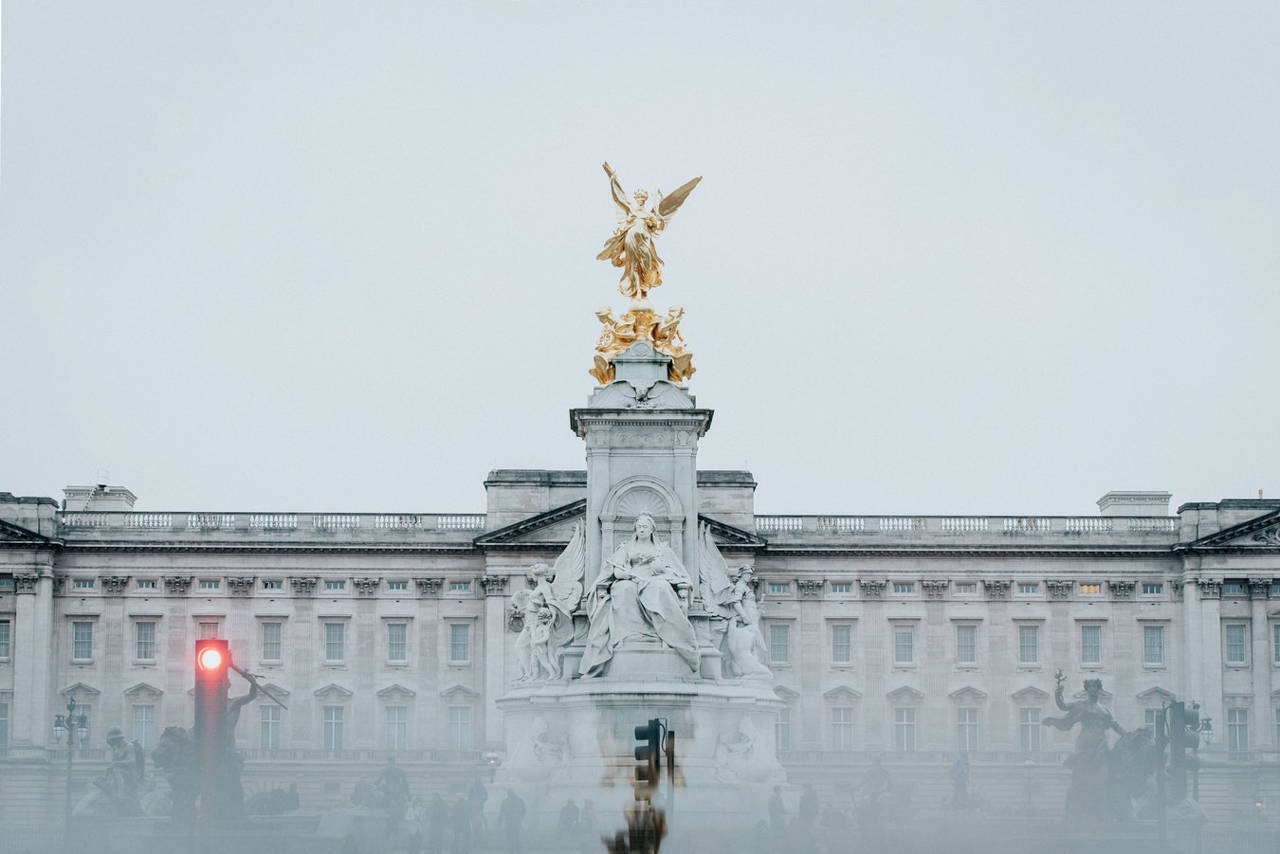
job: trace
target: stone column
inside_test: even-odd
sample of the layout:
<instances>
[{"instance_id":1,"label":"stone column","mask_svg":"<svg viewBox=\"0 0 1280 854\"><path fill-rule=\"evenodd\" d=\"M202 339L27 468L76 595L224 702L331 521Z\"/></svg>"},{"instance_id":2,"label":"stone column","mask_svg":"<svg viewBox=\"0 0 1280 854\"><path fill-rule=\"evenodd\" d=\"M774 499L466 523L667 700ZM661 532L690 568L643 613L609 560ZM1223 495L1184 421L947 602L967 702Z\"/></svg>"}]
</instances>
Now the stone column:
<instances>
[{"instance_id":1,"label":"stone column","mask_svg":"<svg viewBox=\"0 0 1280 854\"><path fill-rule=\"evenodd\" d=\"M47 747L54 713L50 706L50 695L52 675L53 587L54 580L51 568L44 567L14 574L16 592L14 629L11 643L14 672L14 697L10 736L11 743L16 746Z\"/></svg>"},{"instance_id":2,"label":"stone column","mask_svg":"<svg viewBox=\"0 0 1280 854\"><path fill-rule=\"evenodd\" d=\"M508 585L508 577L504 575L486 575L480 578L485 597L483 634L484 644L482 665L484 672L484 737L486 750L499 747L503 744L502 717L497 706L497 700L504 694L505 678L505 649L504 638L507 598L504 594Z\"/></svg>"},{"instance_id":3,"label":"stone column","mask_svg":"<svg viewBox=\"0 0 1280 854\"><path fill-rule=\"evenodd\" d=\"M1275 720L1271 696L1273 688L1273 654L1270 641L1270 628L1267 615L1270 578L1250 578L1249 583L1251 602L1252 653L1251 679L1258 719L1255 732L1251 737L1257 749L1277 749Z\"/></svg>"},{"instance_id":4,"label":"stone column","mask_svg":"<svg viewBox=\"0 0 1280 854\"><path fill-rule=\"evenodd\" d=\"M1204 689L1204 634L1201 622L1199 588L1195 577L1191 572L1187 572L1183 580L1182 592L1183 600L1182 639L1183 643L1182 658L1184 664L1181 690L1175 692L1187 698L1205 698Z\"/></svg>"},{"instance_id":5,"label":"stone column","mask_svg":"<svg viewBox=\"0 0 1280 854\"><path fill-rule=\"evenodd\" d=\"M1202 702L1202 715L1208 715L1213 718L1215 732L1219 733L1220 743L1225 745L1226 733L1226 716L1223 692L1223 656L1220 599L1221 581L1201 578L1196 581L1200 599L1200 612L1202 663L1202 675L1198 693L1191 693L1188 698Z\"/></svg>"}]
</instances>

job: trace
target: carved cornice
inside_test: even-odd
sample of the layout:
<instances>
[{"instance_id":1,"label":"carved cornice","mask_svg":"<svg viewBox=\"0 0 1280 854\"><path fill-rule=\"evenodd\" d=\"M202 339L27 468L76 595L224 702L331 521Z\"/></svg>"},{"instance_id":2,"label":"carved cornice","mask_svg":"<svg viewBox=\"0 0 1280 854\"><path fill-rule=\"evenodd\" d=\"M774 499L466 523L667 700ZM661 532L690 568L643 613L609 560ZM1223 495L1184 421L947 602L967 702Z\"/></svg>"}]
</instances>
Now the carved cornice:
<instances>
[{"instance_id":1,"label":"carved cornice","mask_svg":"<svg viewBox=\"0 0 1280 854\"><path fill-rule=\"evenodd\" d=\"M424 597L438 595L442 587L444 578L439 577L417 577L413 579L417 588L419 595Z\"/></svg>"},{"instance_id":2,"label":"carved cornice","mask_svg":"<svg viewBox=\"0 0 1280 854\"><path fill-rule=\"evenodd\" d=\"M859 582L862 594L865 598L874 599L882 598L887 582L883 580L874 580L870 579L864 580L860 579Z\"/></svg>"},{"instance_id":3,"label":"carved cornice","mask_svg":"<svg viewBox=\"0 0 1280 854\"><path fill-rule=\"evenodd\" d=\"M796 579L796 584L801 596L805 598L817 598L820 596L826 581L819 579Z\"/></svg>"},{"instance_id":4,"label":"carved cornice","mask_svg":"<svg viewBox=\"0 0 1280 854\"><path fill-rule=\"evenodd\" d=\"M485 575L478 578L483 590L485 596L497 596L502 595L506 588L509 580L507 576L493 575Z\"/></svg>"},{"instance_id":5,"label":"carved cornice","mask_svg":"<svg viewBox=\"0 0 1280 854\"><path fill-rule=\"evenodd\" d=\"M40 577L39 573L14 573L14 579L15 589L18 594L35 594Z\"/></svg>"},{"instance_id":6,"label":"carved cornice","mask_svg":"<svg viewBox=\"0 0 1280 854\"><path fill-rule=\"evenodd\" d=\"M950 583L950 579L926 579L921 581L921 585L928 599L943 599L949 588Z\"/></svg>"},{"instance_id":7,"label":"carved cornice","mask_svg":"<svg viewBox=\"0 0 1280 854\"><path fill-rule=\"evenodd\" d=\"M289 581L292 589L295 594L301 596L308 596L313 594L320 579L316 576L302 576L300 577L290 577Z\"/></svg>"},{"instance_id":8,"label":"carved cornice","mask_svg":"<svg viewBox=\"0 0 1280 854\"><path fill-rule=\"evenodd\" d=\"M107 595L117 596L122 595L126 592L130 576L102 576L100 580L102 588Z\"/></svg>"},{"instance_id":9,"label":"carved cornice","mask_svg":"<svg viewBox=\"0 0 1280 854\"><path fill-rule=\"evenodd\" d=\"M1265 599L1269 598L1271 586L1271 578L1250 578L1248 581L1251 599Z\"/></svg>"},{"instance_id":10,"label":"carved cornice","mask_svg":"<svg viewBox=\"0 0 1280 854\"><path fill-rule=\"evenodd\" d=\"M174 595L185 595L189 590L192 583L192 578L188 576L164 576L163 581L167 593Z\"/></svg>"},{"instance_id":11,"label":"carved cornice","mask_svg":"<svg viewBox=\"0 0 1280 854\"><path fill-rule=\"evenodd\" d=\"M1199 579L1196 583L1200 594L1200 598L1205 599L1220 599L1221 595L1222 580Z\"/></svg>"},{"instance_id":12,"label":"carved cornice","mask_svg":"<svg viewBox=\"0 0 1280 854\"><path fill-rule=\"evenodd\" d=\"M1134 581L1126 580L1112 580L1107 583L1114 599L1128 599L1132 597L1136 585Z\"/></svg>"},{"instance_id":13,"label":"carved cornice","mask_svg":"<svg viewBox=\"0 0 1280 854\"><path fill-rule=\"evenodd\" d=\"M382 581L381 577L353 577L351 581L359 596L371 596L377 593Z\"/></svg>"},{"instance_id":14,"label":"carved cornice","mask_svg":"<svg viewBox=\"0 0 1280 854\"><path fill-rule=\"evenodd\" d=\"M982 582L989 599L1008 599L1012 581L1003 579L989 579Z\"/></svg>"},{"instance_id":15,"label":"carved cornice","mask_svg":"<svg viewBox=\"0 0 1280 854\"><path fill-rule=\"evenodd\" d=\"M1057 600L1064 600L1069 599L1073 586L1073 581L1066 579L1050 579L1045 582L1051 598Z\"/></svg>"},{"instance_id":16,"label":"carved cornice","mask_svg":"<svg viewBox=\"0 0 1280 854\"><path fill-rule=\"evenodd\" d=\"M249 596L253 591L256 578L249 576L226 577L228 588L233 595L242 596Z\"/></svg>"}]
</instances>

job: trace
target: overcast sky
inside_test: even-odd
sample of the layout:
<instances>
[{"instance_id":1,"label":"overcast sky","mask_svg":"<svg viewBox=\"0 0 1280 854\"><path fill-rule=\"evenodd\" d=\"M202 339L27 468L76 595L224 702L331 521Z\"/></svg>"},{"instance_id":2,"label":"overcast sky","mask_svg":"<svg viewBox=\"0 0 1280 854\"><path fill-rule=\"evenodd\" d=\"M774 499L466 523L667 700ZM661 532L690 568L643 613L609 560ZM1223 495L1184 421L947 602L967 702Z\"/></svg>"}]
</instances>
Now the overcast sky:
<instances>
[{"instance_id":1,"label":"overcast sky","mask_svg":"<svg viewBox=\"0 0 1280 854\"><path fill-rule=\"evenodd\" d=\"M140 510L482 511L484 477L491 468L582 468L584 448L568 427L568 409L585 404L598 306L624 307L614 268L594 258L615 222L601 161L612 163L627 188L666 189L705 176L659 241L667 272L653 303L686 307L683 329L697 369L689 388L716 417L699 450L699 467L752 470L759 513L1093 513L1108 489L1168 489L1179 502L1280 495L1276 369L1280 292L1280 4L1266 3L622 3L20 2L4 3L0 226L0 491L60 498L63 485L95 481L102 470L138 494Z\"/></svg>"}]
</instances>

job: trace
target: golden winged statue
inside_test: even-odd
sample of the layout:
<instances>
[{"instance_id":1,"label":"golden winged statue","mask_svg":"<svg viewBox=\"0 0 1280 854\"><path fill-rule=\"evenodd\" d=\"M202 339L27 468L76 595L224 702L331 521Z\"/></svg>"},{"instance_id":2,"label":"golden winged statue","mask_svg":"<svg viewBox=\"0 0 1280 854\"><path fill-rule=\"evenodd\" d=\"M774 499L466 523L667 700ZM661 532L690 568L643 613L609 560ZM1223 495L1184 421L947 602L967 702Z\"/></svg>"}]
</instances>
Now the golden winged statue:
<instances>
[{"instance_id":1,"label":"golden winged statue","mask_svg":"<svg viewBox=\"0 0 1280 854\"><path fill-rule=\"evenodd\" d=\"M654 240L702 178L696 176L665 197L658 191L655 204L646 208L649 198L647 192L639 188L629 199L615 172L606 161L603 167L610 180L612 198L620 210L618 225L596 258L609 261L623 270L619 288L622 294L643 304L649 291L662 283L662 261L656 251Z\"/></svg>"}]
</instances>

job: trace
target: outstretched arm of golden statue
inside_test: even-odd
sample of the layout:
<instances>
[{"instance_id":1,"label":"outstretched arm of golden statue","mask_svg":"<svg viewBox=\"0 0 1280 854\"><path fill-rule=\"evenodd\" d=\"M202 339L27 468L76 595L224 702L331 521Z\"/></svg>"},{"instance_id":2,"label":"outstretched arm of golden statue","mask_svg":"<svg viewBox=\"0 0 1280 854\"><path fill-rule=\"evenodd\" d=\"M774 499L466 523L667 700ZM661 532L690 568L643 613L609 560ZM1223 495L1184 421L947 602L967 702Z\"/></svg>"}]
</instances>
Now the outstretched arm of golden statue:
<instances>
[{"instance_id":1,"label":"outstretched arm of golden statue","mask_svg":"<svg viewBox=\"0 0 1280 854\"><path fill-rule=\"evenodd\" d=\"M610 180L610 188L612 197L614 201L625 215L631 215L633 211L630 203L625 193L615 172L609 164L605 162L603 167Z\"/></svg>"},{"instance_id":2,"label":"outstretched arm of golden statue","mask_svg":"<svg viewBox=\"0 0 1280 854\"><path fill-rule=\"evenodd\" d=\"M673 215L696 186L702 180L701 175L687 182L668 195L662 198L657 207L658 214L665 219Z\"/></svg>"}]
</instances>

